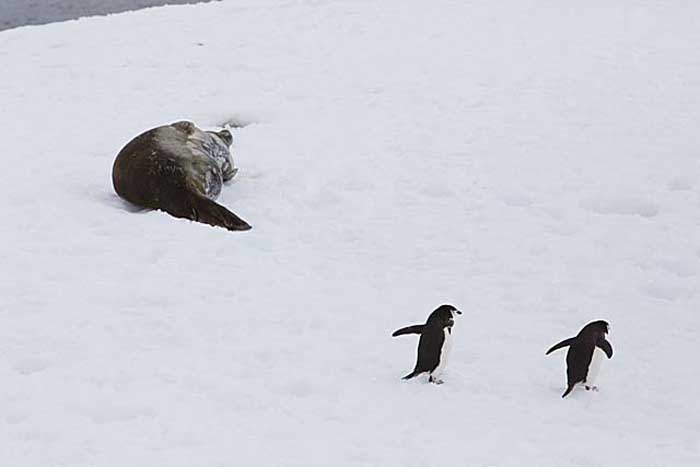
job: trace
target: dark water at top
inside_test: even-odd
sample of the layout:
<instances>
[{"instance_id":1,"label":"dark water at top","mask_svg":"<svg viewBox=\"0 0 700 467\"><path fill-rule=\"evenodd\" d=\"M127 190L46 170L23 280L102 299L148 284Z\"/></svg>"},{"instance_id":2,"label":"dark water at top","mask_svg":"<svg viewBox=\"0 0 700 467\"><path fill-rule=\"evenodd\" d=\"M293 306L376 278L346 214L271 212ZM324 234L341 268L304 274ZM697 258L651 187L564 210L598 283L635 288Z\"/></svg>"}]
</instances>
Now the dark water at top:
<instances>
[{"instance_id":1,"label":"dark water at top","mask_svg":"<svg viewBox=\"0 0 700 467\"><path fill-rule=\"evenodd\" d=\"M147 7L171 4L190 4L213 0L0 0L0 30L8 29L20 26L42 24L79 18L85 16L101 15L139 9Z\"/></svg>"}]
</instances>

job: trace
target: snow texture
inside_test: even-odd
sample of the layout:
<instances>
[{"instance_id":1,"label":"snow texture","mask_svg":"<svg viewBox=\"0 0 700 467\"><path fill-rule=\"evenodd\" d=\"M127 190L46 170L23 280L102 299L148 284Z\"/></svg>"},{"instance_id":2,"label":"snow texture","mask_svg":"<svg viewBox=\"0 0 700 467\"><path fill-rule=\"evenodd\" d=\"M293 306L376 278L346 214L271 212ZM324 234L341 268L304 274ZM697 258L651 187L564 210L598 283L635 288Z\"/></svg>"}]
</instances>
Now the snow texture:
<instances>
[{"instance_id":1,"label":"snow texture","mask_svg":"<svg viewBox=\"0 0 700 467\"><path fill-rule=\"evenodd\" d=\"M167 7L0 32L0 118L2 142L0 257L0 450L4 466L539 466L700 466L699 344L700 276L700 6L697 2L615 1L562 2L249 0ZM234 158L241 171L219 200L254 226L250 232L234 233L126 205L111 190L111 164L122 146L145 129L187 118L208 129L235 125ZM421 322L440 303L452 303L465 312L456 318L454 349L441 386L399 379L413 367L418 338L391 339L390 332L406 323ZM604 361L596 393L578 389L563 401L566 351L545 357L544 350L597 318L610 321L614 358Z\"/></svg>"}]
</instances>

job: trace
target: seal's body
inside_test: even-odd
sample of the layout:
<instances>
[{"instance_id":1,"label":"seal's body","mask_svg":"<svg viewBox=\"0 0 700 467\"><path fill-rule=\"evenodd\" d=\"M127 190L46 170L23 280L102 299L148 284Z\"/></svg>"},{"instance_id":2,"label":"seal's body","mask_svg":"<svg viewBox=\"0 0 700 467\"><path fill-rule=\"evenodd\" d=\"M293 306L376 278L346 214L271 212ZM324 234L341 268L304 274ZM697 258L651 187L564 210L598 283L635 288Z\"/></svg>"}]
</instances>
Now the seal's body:
<instances>
[{"instance_id":1,"label":"seal's body","mask_svg":"<svg viewBox=\"0 0 700 467\"><path fill-rule=\"evenodd\" d=\"M229 148L232 142L232 134L227 130L216 132L202 131L190 122L178 122L149 130L130 141L118 154L113 167L112 176L114 188L119 196L132 203L143 207L162 210L174 216L225 228L229 230L247 230L252 227L233 213L214 201L220 194L223 183L233 178L236 174Z\"/></svg>"},{"instance_id":2,"label":"seal's body","mask_svg":"<svg viewBox=\"0 0 700 467\"><path fill-rule=\"evenodd\" d=\"M416 365L413 371L402 379L410 379L424 372L429 372L429 381L436 384L443 384L440 376L446 365L452 346L452 328L454 324L454 313L461 314L453 305L442 305L432 312L425 324L409 326L398 330L393 333L394 337L407 334L420 334Z\"/></svg>"},{"instance_id":3,"label":"seal's body","mask_svg":"<svg viewBox=\"0 0 700 467\"><path fill-rule=\"evenodd\" d=\"M613 352L612 345L605 339L609 329L609 324L605 321L595 321L584 326L577 336L563 340L549 349L546 353L547 355L560 348L569 347L566 358L567 364L567 388L562 397L566 397L578 383L583 383L586 390L597 390L597 386L594 385L603 357L612 358Z\"/></svg>"}]
</instances>

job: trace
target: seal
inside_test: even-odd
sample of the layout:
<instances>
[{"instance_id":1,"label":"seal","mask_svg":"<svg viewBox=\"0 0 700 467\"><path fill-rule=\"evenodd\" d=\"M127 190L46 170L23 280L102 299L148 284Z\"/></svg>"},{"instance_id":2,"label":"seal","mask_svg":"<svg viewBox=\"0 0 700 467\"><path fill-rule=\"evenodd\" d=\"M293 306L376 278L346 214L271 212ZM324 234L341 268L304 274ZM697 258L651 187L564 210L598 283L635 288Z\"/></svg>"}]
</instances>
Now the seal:
<instances>
[{"instance_id":1,"label":"seal","mask_svg":"<svg viewBox=\"0 0 700 467\"><path fill-rule=\"evenodd\" d=\"M405 380L413 378L424 372L429 373L429 382L436 384L442 384L441 374L445 367L452 347L452 330L455 314L462 314L454 306L446 304L440 306L431 313L425 324L414 325L402 328L392 333L393 337L410 334L420 334L416 363L413 371L401 379Z\"/></svg>"},{"instance_id":2,"label":"seal","mask_svg":"<svg viewBox=\"0 0 700 467\"><path fill-rule=\"evenodd\" d=\"M583 383L586 390L598 390L595 382L603 355L610 359L613 355L613 347L605 338L609 331L609 324L605 321L600 320L589 323L574 337L568 338L552 346L546 353L547 355L558 349L569 347L566 358L567 364L567 388L561 397L566 397L578 383Z\"/></svg>"},{"instance_id":3,"label":"seal","mask_svg":"<svg viewBox=\"0 0 700 467\"><path fill-rule=\"evenodd\" d=\"M142 207L161 210L173 216L224 228L233 231L249 230L251 226L226 208L214 201L220 194L223 183L232 179L237 172L229 149L233 139L231 133L225 129L218 132L201 130L190 121L182 121L148 130L130 141L118 154L113 165L112 178L114 189L119 196L129 202Z\"/></svg>"}]
</instances>

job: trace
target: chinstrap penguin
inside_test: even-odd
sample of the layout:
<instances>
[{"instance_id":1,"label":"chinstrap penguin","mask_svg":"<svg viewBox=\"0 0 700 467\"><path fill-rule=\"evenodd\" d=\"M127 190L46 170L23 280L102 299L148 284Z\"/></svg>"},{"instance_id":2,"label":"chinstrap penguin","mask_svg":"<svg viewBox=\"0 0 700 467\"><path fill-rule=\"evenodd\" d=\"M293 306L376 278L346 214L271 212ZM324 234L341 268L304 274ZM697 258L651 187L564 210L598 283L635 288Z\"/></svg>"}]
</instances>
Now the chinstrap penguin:
<instances>
[{"instance_id":1,"label":"chinstrap penguin","mask_svg":"<svg viewBox=\"0 0 700 467\"><path fill-rule=\"evenodd\" d=\"M603 320L592 322L583 327L581 331L574 337L563 340L549 349L546 353L547 355L554 351L569 346L566 359L567 363L567 388L562 397L566 397L578 383L583 383L586 390L598 390L595 381L604 352L608 359L612 358L613 352L611 344L606 340L606 336L609 331L609 324Z\"/></svg>"},{"instance_id":2,"label":"chinstrap penguin","mask_svg":"<svg viewBox=\"0 0 700 467\"><path fill-rule=\"evenodd\" d=\"M437 384L444 383L440 378L442 372L445 368L452 345L452 328L454 324L454 314L462 314L454 306L445 304L439 307L431 313L425 324L414 325L402 328L393 333L392 337L408 334L420 334L416 364L413 371L401 379L410 379L425 372L429 372L429 382Z\"/></svg>"}]
</instances>

